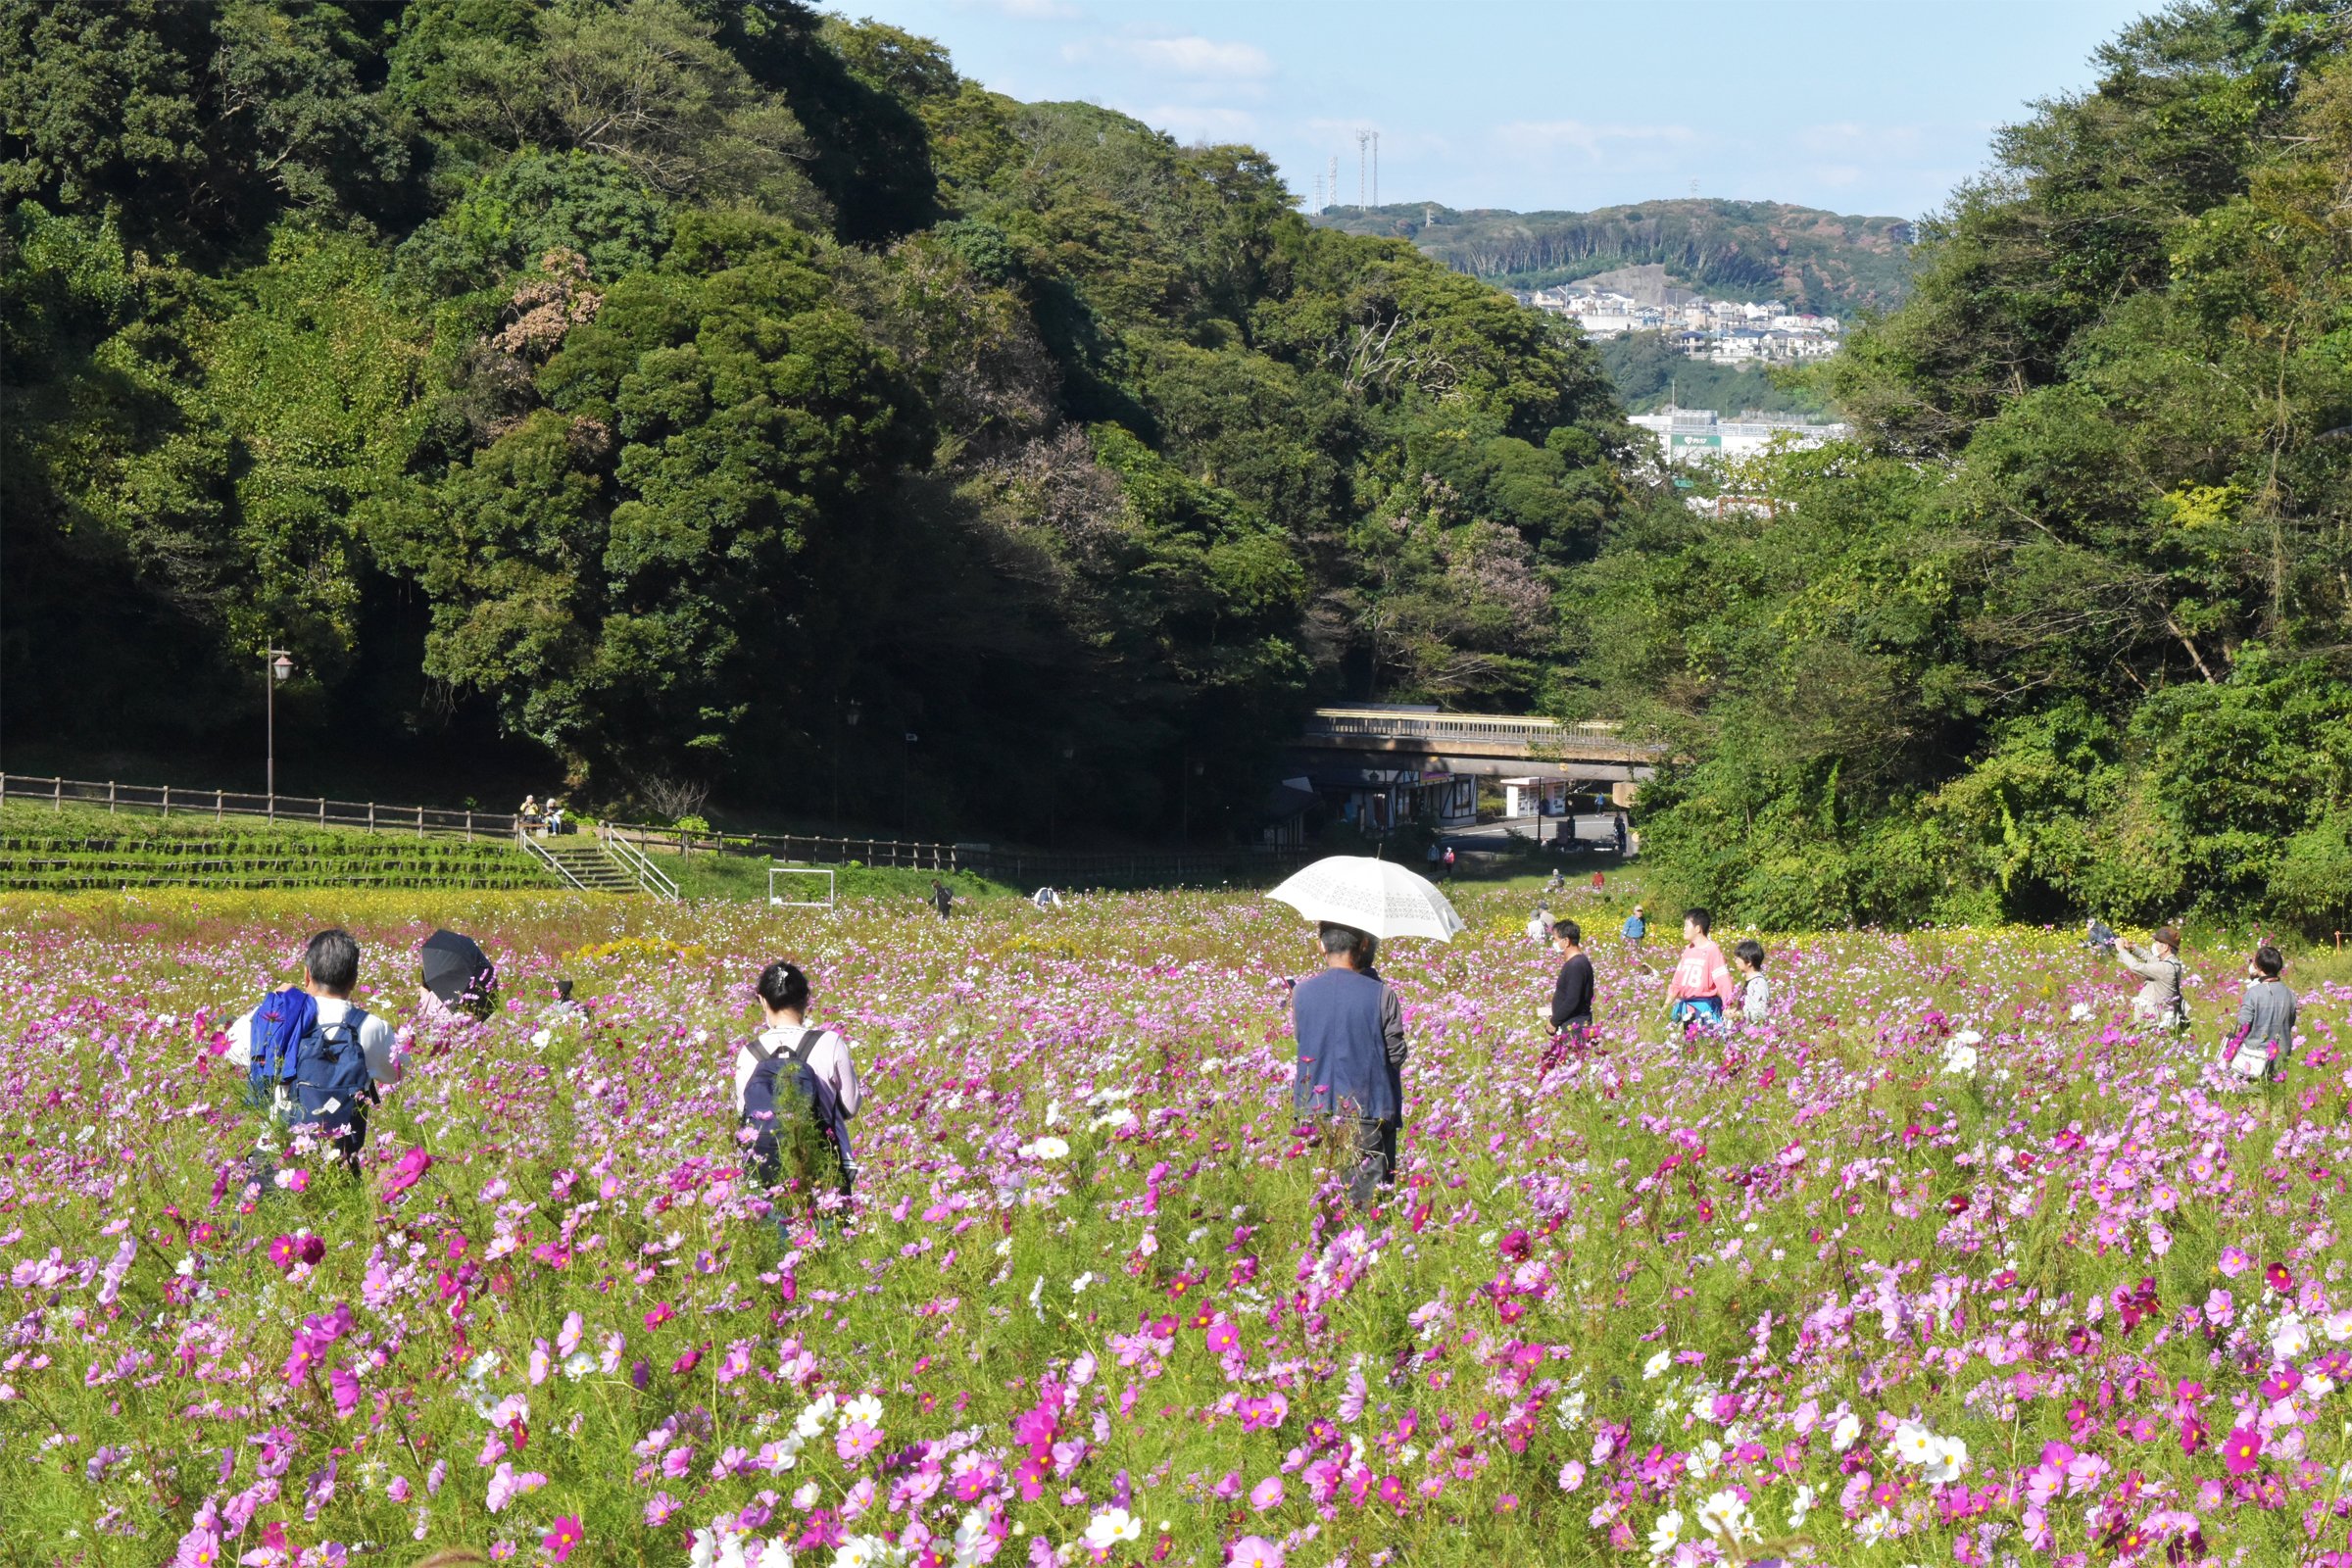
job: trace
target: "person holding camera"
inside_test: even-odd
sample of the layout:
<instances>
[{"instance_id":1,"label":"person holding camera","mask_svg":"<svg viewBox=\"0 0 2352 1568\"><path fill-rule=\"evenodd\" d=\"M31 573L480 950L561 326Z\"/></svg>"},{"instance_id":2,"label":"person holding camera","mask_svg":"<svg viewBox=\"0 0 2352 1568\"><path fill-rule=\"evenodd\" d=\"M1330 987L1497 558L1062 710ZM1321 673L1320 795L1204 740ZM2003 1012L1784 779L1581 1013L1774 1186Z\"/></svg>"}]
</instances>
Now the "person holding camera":
<instances>
[{"instance_id":1,"label":"person holding camera","mask_svg":"<svg viewBox=\"0 0 2352 1568\"><path fill-rule=\"evenodd\" d=\"M2094 920L2089 927L2094 945L2109 948L2117 962L2145 982L2132 1004L2135 1021L2171 1031L2186 1027L2188 1020L2182 990L2185 967L2178 956L2181 937L2177 927L2166 926L2155 931L2149 948L2144 952L2131 943L2117 941Z\"/></svg>"}]
</instances>

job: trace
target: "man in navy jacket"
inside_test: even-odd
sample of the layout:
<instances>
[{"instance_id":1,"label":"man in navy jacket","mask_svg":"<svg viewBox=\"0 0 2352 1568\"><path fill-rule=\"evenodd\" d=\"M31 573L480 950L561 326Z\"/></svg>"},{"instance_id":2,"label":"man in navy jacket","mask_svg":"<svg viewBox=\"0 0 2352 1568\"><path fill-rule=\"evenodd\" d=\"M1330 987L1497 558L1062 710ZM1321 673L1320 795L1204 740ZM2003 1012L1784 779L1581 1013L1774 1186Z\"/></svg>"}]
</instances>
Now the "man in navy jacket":
<instances>
[{"instance_id":1,"label":"man in navy jacket","mask_svg":"<svg viewBox=\"0 0 2352 1568\"><path fill-rule=\"evenodd\" d=\"M1398 998L1372 970L1377 940L1360 930L1326 922L1319 929L1325 968L1297 985L1292 1005L1298 1049L1295 1105L1300 1117L1331 1116L1352 1123L1354 1163L1349 1185L1350 1201L1360 1207L1370 1203L1375 1188L1394 1184L1396 1134L1401 1118L1401 1067L1409 1054Z\"/></svg>"}]
</instances>

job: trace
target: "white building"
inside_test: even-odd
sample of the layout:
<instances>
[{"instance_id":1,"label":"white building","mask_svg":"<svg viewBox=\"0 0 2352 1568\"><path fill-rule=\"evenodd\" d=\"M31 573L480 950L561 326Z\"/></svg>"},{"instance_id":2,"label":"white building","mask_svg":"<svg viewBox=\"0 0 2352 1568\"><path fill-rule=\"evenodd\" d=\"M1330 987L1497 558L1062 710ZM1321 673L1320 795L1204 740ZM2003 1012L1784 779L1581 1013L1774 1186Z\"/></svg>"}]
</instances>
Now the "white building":
<instances>
[{"instance_id":1,"label":"white building","mask_svg":"<svg viewBox=\"0 0 2352 1568\"><path fill-rule=\"evenodd\" d=\"M1630 416L1629 423L1652 433L1659 441L1661 455L1669 465L1744 458L1762 451L1778 439L1788 439L1802 448L1845 438L1849 428L1841 423L1816 422L1795 417L1753 415L1726 422L1712 410L1668 409L1655 414Z\"/></svg>"}]
</instances>

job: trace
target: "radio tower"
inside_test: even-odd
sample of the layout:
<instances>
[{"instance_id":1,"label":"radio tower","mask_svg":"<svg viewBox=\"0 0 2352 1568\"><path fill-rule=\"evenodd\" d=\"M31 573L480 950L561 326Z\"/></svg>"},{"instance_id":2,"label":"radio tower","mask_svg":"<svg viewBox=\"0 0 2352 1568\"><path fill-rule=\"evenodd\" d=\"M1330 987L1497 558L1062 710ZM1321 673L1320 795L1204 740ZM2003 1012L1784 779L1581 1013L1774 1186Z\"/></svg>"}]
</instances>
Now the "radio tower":
<instances>
[{"instance_id":1,"label":"radio tower","mask_svg":"<svg viewBox=\"0 0 2352 1568\"><path fill-rule=\"evenodd\" d=\"M1329 158L1326 187L1330 205L1337 206L1338 202L1340 160L1336 153Z\"/></svg>"},{"instance_id":2,"label":"radio tower","mask_svg":"<svg viewBox=\"0 0 2352 1568\"><path fill-rule=\"evenodd\" d=\"M1313 177L1313 202L1310 211L1319 214L1324 205L1323 199L1323 177L1322 172L1319 168Z\"/></svg>"},{"instance_id":3,"label":"radio tower","mask_svg":"<svg viewBox=\"0 0 2352 1568\"><path fill-rule=\"evenodd\" d=\"M1360 130L1355 133L1359 155L1358 209L1360 214L1367 206L1368 151L1372 136L1372 132Z\"/></svg>"},{"instance_id":4,"label":"radio tower","mask_svg":"<svg viewBox=\"0 0 2352 1568\"><path fill-rule=\"evenodd\" d=\"M1379 178L1378 162L1379 132L1375 129L1371 134L1372 173L1372 200L1375 208L1379 207Z\"/></svg>"}]
</instances>

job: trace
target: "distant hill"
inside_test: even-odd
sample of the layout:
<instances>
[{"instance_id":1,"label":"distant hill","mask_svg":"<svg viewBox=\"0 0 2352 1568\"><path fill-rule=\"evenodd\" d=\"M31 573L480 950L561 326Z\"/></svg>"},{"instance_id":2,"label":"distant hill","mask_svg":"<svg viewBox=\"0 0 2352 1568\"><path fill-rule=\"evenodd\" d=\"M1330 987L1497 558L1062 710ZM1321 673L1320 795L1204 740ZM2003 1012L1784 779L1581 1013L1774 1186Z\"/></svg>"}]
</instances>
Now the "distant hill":
<instances>
[{"instance_id":1,"label":"distant hill","mask_svg":"<svg viewBox=\"0 0 2352 1568\"><path fill-rule=\"evenodd\" d=\"M1831 315L1894 308L1908 293L1912 226L1891 217L1846 216L1780 203L1678 199L1580 212L1516 213L1502 210L1457 210L1428 202L1326 209L1309 220L1356 234L1403 238L1455 270L1518 288L1544 287L1619 270L1662 268L1664 283L1716 297L1748 300L1777 299Z\"/></svg>"}]
</instances>

